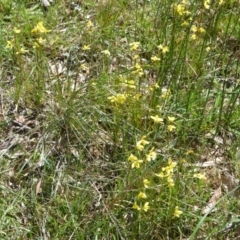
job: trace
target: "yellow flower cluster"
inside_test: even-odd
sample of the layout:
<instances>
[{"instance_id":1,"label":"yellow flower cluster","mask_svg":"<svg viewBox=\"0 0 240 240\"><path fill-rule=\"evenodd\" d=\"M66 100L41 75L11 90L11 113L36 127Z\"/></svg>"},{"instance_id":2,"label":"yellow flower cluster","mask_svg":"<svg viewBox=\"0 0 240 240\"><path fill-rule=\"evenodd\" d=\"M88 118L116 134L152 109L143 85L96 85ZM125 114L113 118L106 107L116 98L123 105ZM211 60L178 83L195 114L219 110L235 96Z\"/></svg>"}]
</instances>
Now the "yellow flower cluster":
<instances>
[{"instance_id":1,"label":"yellow flower cluster","mask_svg":"<svg viewBox=\"0 0 240 240\"><path fill-rule=\"evenodd\" d=\"M133 42L129 44L130 48L131 51L135 51L139 50L140 46L140 43L138 42Z\"/></svg>"},{"instance_id":2,"label":"yellow flower cluster","mask_svg":"<svg viewBox=\"0 0 240 240\"><path fill-rule=\"evenodd\" d=\"M191 30L191 32L190 39L195 40L196 40L198 36L200 36L206 32L204 28L200 27L195 26L197 25L192 25Z\"/></svg>"},{"instance_id":3,"label":"yellow flower cluster","mask_svg":"<svg viewBox=\"0 0 240 240\"><path fill-rule=\"evenodd\" d=\"M143 206L141 206L143 207L139 206L136 202L134 203L132 208L136 210L141 211L142 210L146 212L150 209L149 202L145 202Z\"/></svg>"},{"instance_id":4,"label":"yellow flower cluster","mask_svg":"<svg viewBox=\"0 0 240 240\"><path fill-rule=\"evenodd\" d=\"M16 47L16 53L17 55L22 54L29 52L28 50L27 50L19 44L17 43L17 39L15 36L15 40L7 41L6 49L13 49L15 45ZM52 31L47 29L44 26L42 21L40 21L32 30L31 32L34 34L42 34L47 33ZM36 42L33 43L33 48L36 48L40 46L44 41L42 38L43 37L39 37ZM16 34L20 34L21 32L21 30L14 26L13 31Z\"/></svg>"},{"instance_id":5,"label":"yellow flower cluster","mask_svg":"<svg viewBox=\"0 0 240 240\"><path fill-rule=\"evenodd\" d=\"M140 159L136 156L132 154L128 157L128 161L130 161L132 165L131 164L132 168L139 168L141 163L143 163L143 160ZM137 150L142 151L143 151L144 147L149 144L149 141L145 140L146 136L144 136L140 139L142 140L137 141L136 146ZM149 162L155 160L157 156L157 154L154 150L154 147L150 149L150 150L146 155L145 153L146 161L148 161Z\"/></svg>"},{"instance_id":6,"label":"yellow flower cluster","mask_svg":"<svg viewBox=\"0 0 240 240\"><path fill-rule=\"evenodd\" d=\"M36 26L35 26L31 32L34 33L39 33L39 34L51 32L51 30L47 30L43 25L43 22L41 21L39 22L38 22Z\"/></svg>"},{"instance_id":7,"label":"yellow flower cluster","mask_svg":"<svg viewBox=\"0 0 240 240\"><path fill-rule=\"evenodd\" d=\"M172 160L170 157L168 160L168 166L162 168L162 171L158 174L154 174L157 176L161 178L167 178L168 185L169 187L173 187L174 186L173 173L175 166L176 168L177 163L172 161Z\"/></svg>"},{"instance_id":8,"label":"yellow flower cluster","mask_svg":"<svg viewBox=\"0 0 240 240\"><path fill-rule=\"evenodd\" d=\"M139 160L135 155L131 154L128 159L132 164L132 168L139 168L140 167L140 163L143 163L143 160Z\"/></svg>"},{"instance_id":9,"label":"yellow flower cluster","mask_svg":"<svg viewBox=\"0 0 240 240\"><path fill-rule=\"evenodd\" d=\"M176 217L179 218L179 216L183 213L180 209L179 211L179 207L177 206L176 206L173 214L175 218Z\"/></svg>"},{"instance_id":10,"label":"yellow flower cluster","mask_svg":"<svg viewBox=\"0 0 240 240\"><path fill-rule=\"evenodd\" d=\"M125 103L126 99L127 99L127 95L123 94L116 94L116 95L108 97L108 98L112 103L121 104Z\"/></svg>"},{"instance_id":11,"label":"yellow flower cluster","mask_svg":"<svg viewBox=\"0 0 240 240\"><path fill-rule=\"evenodd\" d=\"M132 67L133 71L132 72L133 75L139 75L137 76L141 77L145 74L144 73L143 69L139 63L137 63L133 66L135 67Z\"/></svg>"},{"instance_id":12,"label":"yellow flower cluster","mask_svg":"<svg viewBox=\"0 0 240 240\"><path fill-rule=\"evenodd\" d=\"M185 0L182 0L182 2L178 4L173 4L172 7L175 13L176 13L180 16L183 16L190 15L190 13L187 9L187 8L189 4L189 2Z\"/></svg>"}]
</instances>

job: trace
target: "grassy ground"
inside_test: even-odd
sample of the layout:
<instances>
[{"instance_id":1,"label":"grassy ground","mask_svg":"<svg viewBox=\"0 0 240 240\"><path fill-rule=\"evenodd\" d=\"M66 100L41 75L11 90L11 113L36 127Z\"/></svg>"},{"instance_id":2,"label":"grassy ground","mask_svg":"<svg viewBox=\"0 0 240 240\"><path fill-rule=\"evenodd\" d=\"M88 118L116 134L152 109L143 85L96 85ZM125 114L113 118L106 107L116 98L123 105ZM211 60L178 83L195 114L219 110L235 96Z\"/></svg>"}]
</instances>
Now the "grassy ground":
<instances>
[{"instance_id":1,"label":"grassy ground","mask_svg":"<svg viewBox=\"0 0 240 240\"><path fill-rule=\"evenodd\" d=\"M44 8L38 1L24 0L0 0L0 77L0 130L1 134L0 149L0 239L7 239L159 239L236 239L240 234L239 227L240 223L238 179L240 174L240 126L240 84L239 71L240 43L239 0L212 1L102 0L98 1L90 0L81 1L59 0Z\"/></svg>"}]
</instances>

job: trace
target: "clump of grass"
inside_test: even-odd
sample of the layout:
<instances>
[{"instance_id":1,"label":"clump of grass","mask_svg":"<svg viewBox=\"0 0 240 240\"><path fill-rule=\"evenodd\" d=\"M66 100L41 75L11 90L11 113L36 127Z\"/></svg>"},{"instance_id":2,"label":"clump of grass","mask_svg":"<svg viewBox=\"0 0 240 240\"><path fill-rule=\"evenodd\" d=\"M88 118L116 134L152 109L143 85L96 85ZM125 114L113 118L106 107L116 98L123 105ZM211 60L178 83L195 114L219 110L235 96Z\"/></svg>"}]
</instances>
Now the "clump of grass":
<instances>
[{"instance_id":1,"label":"clump of grass","mask_svg":"<svg viewBox=\"0 0 240 240\"><path fill-rule=\"evenodd\" d=\"M190 1L161 2L157 1L101 1L97 3L90 0L83 3L68 1L55 3L46 9L29 1L15 3L2 1L0 5L2 12L1 31L5 33L0 40L2 50L1 61L3 65L1 89L5 92L1 110L2 154L1 179L3 202L2 201L1 235L6 238L113 239L174 239L199 237L209 239L226 237L225 227L231 216L238 216L238 202L230 192L237 194L233 186L226 183L225 173L229 173L234 180L239 174L236 151L239 140L239 102L238 49L239 41L238 16L238 1L202 1L197 3ZM214 191L222 187L223 195L213 198ZM204 215L209 200L214 207ZM229 40L234 41L233 47L228 47ZM232 236L237 233L230 231L227 235Z\"/></svg>"}]
</instances>

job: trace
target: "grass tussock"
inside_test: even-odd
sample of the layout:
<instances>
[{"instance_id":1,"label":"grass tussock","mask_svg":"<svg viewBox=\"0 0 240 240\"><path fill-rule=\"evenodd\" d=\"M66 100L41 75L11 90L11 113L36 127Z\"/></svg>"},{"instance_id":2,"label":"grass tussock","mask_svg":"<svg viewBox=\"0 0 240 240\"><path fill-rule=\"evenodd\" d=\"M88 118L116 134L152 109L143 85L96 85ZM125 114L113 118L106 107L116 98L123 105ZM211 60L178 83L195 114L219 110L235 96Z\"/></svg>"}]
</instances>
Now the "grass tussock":
<instances>
[{"instance_id":1,"label":"grass tussock","mask_svg":"<svg viewBox=\"0 0 240 240\"><path fill-rule=\"evenodd\" d=\"M0 151L1 164L0 171L0 214L1 218L0 235L2 239L195 239L234 239L239 236L239 182L240 104L239 66L240 48L239 1L190 1L138 1L113 0L97 1L56 1L45 7L35 1L0 0L0 59L1 63L0 102L0 130L1 134Z\"/></svg>"}]
</instances>

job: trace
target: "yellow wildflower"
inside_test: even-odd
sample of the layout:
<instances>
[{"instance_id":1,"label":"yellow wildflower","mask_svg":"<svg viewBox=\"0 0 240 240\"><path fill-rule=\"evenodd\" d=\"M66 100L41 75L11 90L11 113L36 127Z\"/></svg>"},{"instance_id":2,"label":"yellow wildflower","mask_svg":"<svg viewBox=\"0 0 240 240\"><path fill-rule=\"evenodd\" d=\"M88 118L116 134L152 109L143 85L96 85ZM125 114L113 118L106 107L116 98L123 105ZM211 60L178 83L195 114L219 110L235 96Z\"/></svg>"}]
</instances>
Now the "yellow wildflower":
<instances>
[{"instance_id":1,"label":"yellow wildflower","mask_svg":"<svg viewBox=\"0 0 240 240\"><path fill-rule=\"evenodd\" d=\"M27 50L22 47L21 47L19 51L16 52L17 56L19 54L23 54L28 52L28 50Z\"/></svg>"},{"instance_id":2,"label":"yellow wildflower","mask_svg":"<svg viewBox=\"0 0 240 240\"><path fill-rule=\"evenodd\" d=\"M168 186L171 188L172 187L174 187L174 181L172 177L172 175L171 175L167 177Z\"/></svg>"},{"instance_id":3,"label":"yellow wildflower","mask_svg":"<svg viewBox=\"0 0 240 240\"><path fill-rule=\"evenodd\" d=\"M210 0L205 0L204 2L204 6L206 9L210 9Z\"/></svg>"},{"instance_id":4,"label":"yellow wildflower","mask_svg":"<svg viewBox=\"0 0 240 240\"><path fill-rule=\"evenodd\" d=\"M177 13L181 16L184 14L185 8L183 4L178 4L176 7L176 9Z\"/></svg>"},{"instance_id":5,"label":"yellow wildflower","mask_svg":"<svg viewBox=\"0 0 240 240\"><path fill-rule=\"evenodd\" d=\"M199 30L198 29L196 25L192 25L191 27L191 31L195 33Z\"/></svg>"},{"instance_id":6,"label":"yellow wildflower","mask_svg":"<svg viewBox=\"0 0 240 240\"><path fill-rule=\"evenodd\" d=\"M119 104L123 104L126 100L127 99L126 95L122 94L118 94L115 96L108 97L108 99L112 102L118 103Z\"/></svg>"},{"instance_id":7,"label":"yellow wildflower","mask_svg":"<svg viewBox=\"0 0 240 240\"><path fill-rule=\"evenodd\" d=\"M172 132L175 128L176 129L177 128L173 125L168 125L167 127L168 131Z\"/></svg>"},{"instance_id":8,"label":"yellow wildflower","mask_svg":"<svg viewBox=\"0 0 240 240\"><path fill-rule=\"evenodd\" d=\"M169 52L169 50L168 46L163 46L161 43L158 47L159 51L160 49L164 54L168 52Z\"/></svg>"},{"instance_id":9,"label":"yellow wildflower","mask_svg":"<svg viewBox=\"0 0 240 240\"><path fill-rule=\"evenodd\" d=\"M133 56L133 59L136 60L140 58L139 55L137 55L137 54Z\"/></svg>"},{"instance_id":10,"label":"yellow wildflower","mask_svg":"<svg viewBox=\"0 0 240 240\"><path fill-rule=\"evenodd\" d=\"M185 27L189 26L189 22L185 21L183 22L182 22L181 26Z\"/></svg>"},{"instance_id":11,"label":"yellow wildflower","mask_svg":"<svg viewBox=\"0 0 240 240\"><path fill-rule=\"evenodd\" d=\"M149 204L149 202L146 202L143 207L142 209L146 212L150 209Z\"/></svg>"},{"instance_id":12,"label":"yellow wildflower","mask_svg":"<svg viewBox=\"0 0 240 240\"><path fill-rule=\"evenodd\" d=\"M178 205L177 207L176 205L173 215L178 218L183 212L180 210L179 209Z\"/></svg>"},{"instance_id":13,"label":"yellow wildflower","mask_svg":"<svg viewBox=\"0 0 240 240\"><path fill-rule=\"evenodd\" d=\"M108 50L104 50L100 52L103 53L105 55L110 56L110 51Z\"/></svg>"},{"instance_id":14,"label":"yellow wildflower","mask_svg":"<svg viewBox=\"0 0 240 240\"><path fill-rule=\"evenodd\" d=\"M167 99L170 95L171 93L169 89L163 88L162 91L162 95L160 96L164 99Z\"/></svg>"},{"instance_id":15,"label":"yellow wildflower","mask_svg":"<svg viewBox=\"0 0 240 240\"><path fill-rule=\"evenodd\" d=\"M14 33L18 34L19 32L20 34L21 30L15 27L13 29Z\"/></svg>"},{"instance_id":16,"label":"yellow wildflower","mask_svg":"<svg viewBox=\"0 0 240 240\"><path fill-rule=\"evenodd\" d=\"M207 32L206 31L204 28L200 27L198 30L198 32L203 33Z\"/></svg>"},{"instance_id":17,"label":"yellow wildflower","mask_svg":"<svg viewBox=\"0 0 240 240\"><path fill-rule=\"evenodd\" d=\"M168 117L168 121L170 122L174 122L176 118L174 117Z\"/></svg>"},{"instance_id":18,"label":"yellow wildflower","mask_svg":"<svg viewBox=\"0 0 240 240\"><path fill-rule=\"evenodd\" d=\"M130 167L135 168L139 168L140 167L140 163L143 163L143 160L138 160L137 158L137 160L132 162L132 166Z\"/></svg>"},{"instance_id":19,"label":"yellow wildflower","mask_svg":"<svg viewBox=\"0 0 240 240\"><path fill-rule=\"evenodd\" d=\"M154 122L155 123L163 123L163 119L161 118L157 115L153 116L150 116L150 117Z\"/></svg>"},{"instance_id":20,"label":"yellow wildflower","mask_svg":"<svg viewBox=\"0 0 240 240\"><path fill-rule=\"evenodd\" d=\"M210 47L206 47L206 51L208 52L212 49Z\"/></svg>"},{"instance_id":21,"label":"yellow wildflower","mask_svg":"<svg viewBox=\"0 0 240 240\"><path fill-rule=\"evenodd\" d=\"M197 35L195 34L191 34L190 37L191 40L196 40L197 39Z\"/></svg>"},{"instance_id":22,"label":"yellow wildflower","mask_svg":"<svg viewBox=\"0 0 240 240\"><path fill-rule=\"evenodd\" d=\"M175 161L174 163L170 157L168 160L168 164L171 169L173 169L177 164Z\"/></svg>"},{"instance_id":23,"label":"yellow wildflower","mask_svg":"<svg viewBox=\"0 0 240 240\"><path fill-rule=\"evenodd\" d=\"M144 179L143 182L143 184L145 188L149 188L150 181L148 179Z\"/></svg>"},{"instance_id":24,"label":"yellow wildflower","mask_svg":"<svg viewBox=\"0 0 240 240\"><path fill-rule=\"evenodd\" d=\"M145 145L149 144L149 141L145 140L146 136L143 136L142 139L137 142L136 147L138 150L142 151L143 150Z\"/></svg>"},{"instance_id":25,"label":"yellow wildflower","mask_svg":"<svg viewBox=\"0 0 240 240\"><path fill-rule=\"evenodd\" d=\"M151 59L153 62L160 61L160 58L156 56L152 56L154 57L151 57Z\"/></svg>"},{"instance_id":26,"label":"yellow wildflower","mask_svg":"<svg viewBox=\"0 0 240 240\"><path fill-rule=\"evenodd\" d=\"M143 198L141 199L146 199L147 197L145 193L141 192L140 192L137 197L140 199Z\"/></svg>"},{"instance_id":27,"label":"yellow wildflower","mask_svg":"<svg viewBox=\"0 0 240 240\"><path fill-rule=\"evenodd\" d=\"M206 180L207 179L205 175L205 172L204 174L198 173L197 173L192 176L195 178L197 178L201 180Z\"/></svg>"},{"instance_id":28,"label":"yellow wildflower","mask_svg":"<svg viewBox=\"0 0 240 240\"><path fill-rule=\"evenodd\" d=\"M93 26L93 24L91 20L89 20L86 25L88 29L89 28L92 28Z\"/></svg>"},{"instance_id":29,"label":"yellow wildflower","mask_svg":"<svg viewBox=\"0 0 240 240\"><path fill-rule=\"evenodd\" d=\"M154 147L153 147L146 156L147 161L151 161L152 159L154 161L156 159L157 155L158 154L154 151Z\"/></svg>"},{"instance_id":30,"label":"yellow wildflower","mask_svg":"<svg viewBox=\"0 0 240 240\"><path fill-rule=\"evenodd\" d=\"M135 201L132 208L136 210L140 211L141 209L137 204Z\"/></svg>"},{"instance_id":31,"label":"yellow wildflower","mask_svg":"<svg viewBox=\"0 0 240 240\"><path fill-rule=\"evenodd\" d=\"M164 172L160 172L159 174L154 174L157 176L161 178L165 177Z\"/></svg>"},{"instance_id":32,"label":"yellow wildflower","mask_svg":"<svg viewBox=\"0 0 240 240\"><path fill-rule=\"evenodd\" d=\"M140 43L138 42L133 42L129 44L130 48L131 51L135 51L138 50L139 46L140 48Z\"/></svg>"},{"instance_id":33,"label":"yellow wildflower","mask_svg":"<svg viewBox=\"0 0 240 240\"><path fill-rule=\"evenodd\" d=\"M31 32L34 33L46 33L51 32L51 30L47 30L43 25L43 23L41 20L34 28Z\"/></svg>"},{"instance_id":34,"label":"yellow wildflower","mask_svg":"<svg viewBox=\"0 0 240 240\"><path fill-rule=\"evenodd\" d=\"M82 48L82 50L87 51L85 50L90 50L90 48L91 50L90 45L84 45Z\"/></svg>"},{"instance_id":35,"label":"yellow wildflower","mask_svg":"<svg viewBox=\"0 0 240 240\"><path fill-rule=\"evenodd\" d=\"M11 41L7 41L6 49L7 48L8 49L12 49L14 45L13 44L13 40Z\"/></svg>"}]
</instances>

